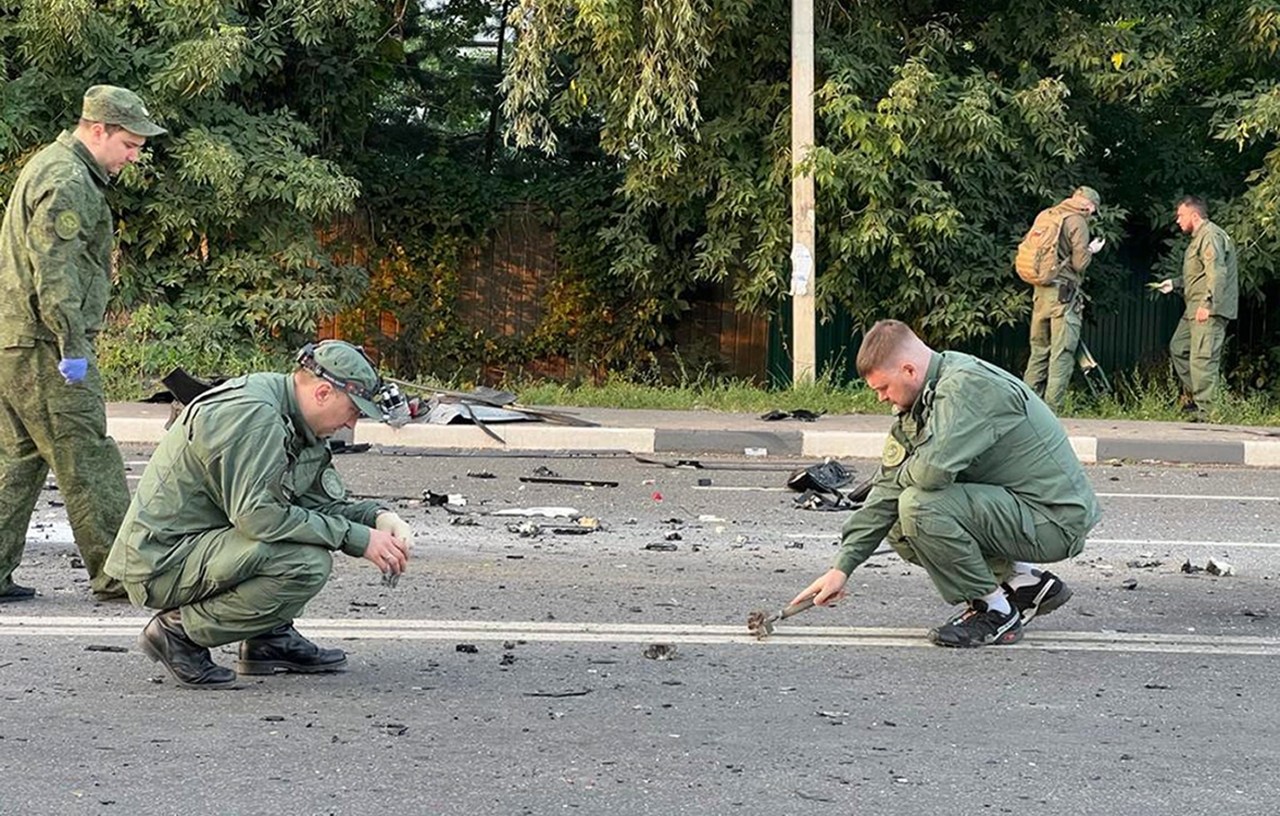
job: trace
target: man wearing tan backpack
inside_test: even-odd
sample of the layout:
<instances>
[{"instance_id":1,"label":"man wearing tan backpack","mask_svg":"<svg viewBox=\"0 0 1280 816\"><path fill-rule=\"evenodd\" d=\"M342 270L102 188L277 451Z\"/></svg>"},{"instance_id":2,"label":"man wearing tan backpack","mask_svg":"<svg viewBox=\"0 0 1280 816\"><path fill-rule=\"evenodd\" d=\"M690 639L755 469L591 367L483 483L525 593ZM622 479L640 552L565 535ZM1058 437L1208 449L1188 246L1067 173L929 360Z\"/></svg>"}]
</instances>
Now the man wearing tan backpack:
<instances>
[{"instance_id":1,"label":"man wearing tan backpack","mask_svg":"<svg viewBox=\"0 0 1280 816\"><path fill-rule=\"evenodd\" d=\"M1095 189L1083 185L1074 191L1071 197L1040 213L1019 246L1014 265L1021 279L1035 286L1030 331L1030 356L1023 380L1057 413L1075 367L1075 355L1079 344L1084 298L1081 289L1084 271L1105 242L1101 237L1091 241L1088 222L1100 206L1100 196Z\"/></svg>"}]
</instances>

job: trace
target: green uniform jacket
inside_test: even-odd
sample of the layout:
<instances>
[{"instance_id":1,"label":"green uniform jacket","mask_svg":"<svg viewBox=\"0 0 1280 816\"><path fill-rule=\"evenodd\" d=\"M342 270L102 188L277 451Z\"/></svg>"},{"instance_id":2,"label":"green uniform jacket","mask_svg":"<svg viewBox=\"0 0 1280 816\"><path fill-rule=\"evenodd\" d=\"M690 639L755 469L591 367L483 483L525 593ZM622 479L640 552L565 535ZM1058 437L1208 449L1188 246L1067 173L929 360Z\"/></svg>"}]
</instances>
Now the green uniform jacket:
<instances>
[{"instance_id":1,"label":"green uniform jacket","mask_svg":"<svg viewBox=\"0 0 1280 816\"><path fill-rule=\"evenodd\" d=\"M194 547L194 536L211 530L233 528L248 538L264 542L315 545L361 557L382 505L374 501L349 502L342 480L333 467L328 443L316 438L305 422L294 394L293 379L289 374L257 373L231 380L193 400L162 440L144 472L109 556L106 571L128 582L142 582L178 566Z\"/></svg>"},{"instance_id":2,"label":"green uniform jacket","mask_svg":"<svg viewBox=\"0 0 1280 816\"><path fill-rule=\"evenodd\" d=\"M31 347L37 340L57 343L61 358L90 358L94 338L102 329L110 291L112 220L104 192L110 177L73 133L66 131L29 161L18 176L0 231L0 348Z\"/></svg>"},{"instance_id":3,"label":"green uniform jacket","mask_svg":"<svg viewBox=\"0 0 1280 816\"><path fill-rule=\"evenodd\" d=\"M900 414L889 435L880 467L864 506L852 513L843 528L842 548L834 566L847 574L869 557L898 520L898 497L904 489L939 490L958 482L1003 486L1028 507L1022 523L1029 539L1035 539L1034 523L1048 521L1072 535L1083 536L1101 516L1093 491L1058 419L1019 379L977 358L956 351L933 354L922 391L911 410Z\"/></svg>"},{"instance_id":4,"label":"green uniform jacket","mask_svg":"<svg viewBox=\"0 0 1280 816\"><path fill-rule=\"evenodd\" d=\"M1056 208L1065 215L1059 237L1057 253L1062 262L1059 278L1066 279L1078 284L1083 282L1084 272L1091 262L1093 255L1089 250L1090 234L1087 218L1088 212L1072 204L1072 198L1061 202Z\"/></svg>"},{"instance_id":5,"label":"green uniform jacket","mask_svg":"<svg viewBox=\"0 0 1280 816\"><path fill-rule=\"evenodd\" d=\"M1199 307L1206 307L1211 315L1235 320L1238 307L1238 277L1236 245L1222 228L1205 219L1193 232L1185 253L1181 280L1186 306L1184 314L1192 318Z\"/></svg>"}]
</instances>

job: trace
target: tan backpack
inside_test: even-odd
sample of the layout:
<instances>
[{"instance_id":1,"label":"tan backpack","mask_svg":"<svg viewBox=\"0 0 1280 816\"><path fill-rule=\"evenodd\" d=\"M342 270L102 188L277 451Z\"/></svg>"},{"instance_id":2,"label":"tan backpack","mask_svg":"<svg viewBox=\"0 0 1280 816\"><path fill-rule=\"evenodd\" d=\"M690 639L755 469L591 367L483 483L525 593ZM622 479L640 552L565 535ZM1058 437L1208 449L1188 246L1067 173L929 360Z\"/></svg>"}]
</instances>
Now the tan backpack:
<instances>
[{"instance_id":1,"label":"tan backpack","mask_svg":"<svg viewBox=\"0 0 1280 816\"><path fill-rule=\"evenodd\" d=\"M1044 210L1038 214L1029 230L1019 244L1015 258L1015 269L1020 279L1029 284L1039 286L1049 285L1057 277L1062 265L1058 257L1058 244L1066 214L1055 207Z\"/></svg>"}]
</instances>

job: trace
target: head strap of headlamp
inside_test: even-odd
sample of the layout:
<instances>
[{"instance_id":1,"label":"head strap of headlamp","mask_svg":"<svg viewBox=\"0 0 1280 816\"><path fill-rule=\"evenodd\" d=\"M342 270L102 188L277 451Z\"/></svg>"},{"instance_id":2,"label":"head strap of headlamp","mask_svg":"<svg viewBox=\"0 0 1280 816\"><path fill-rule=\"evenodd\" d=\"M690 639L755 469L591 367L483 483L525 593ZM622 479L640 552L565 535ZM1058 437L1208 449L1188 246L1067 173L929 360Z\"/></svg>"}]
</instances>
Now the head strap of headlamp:
<instances>
[{"instance_id":1,"label":"head strap of headlamp","mask_svg":"<svg viewBox=\"0 0 1280 816\"><path fill-rule=\"evenodd\" d=\"M340 377L328 370L317 361L315 357L316 344L308 343L301 348L296 358L299 366L330 383L345 393L361 397L376 402L379 395L370 391L367 387L355 380ZM369 363L371 368L376 368L360 346L353 346Z\"/></svg>"}]
</instances>

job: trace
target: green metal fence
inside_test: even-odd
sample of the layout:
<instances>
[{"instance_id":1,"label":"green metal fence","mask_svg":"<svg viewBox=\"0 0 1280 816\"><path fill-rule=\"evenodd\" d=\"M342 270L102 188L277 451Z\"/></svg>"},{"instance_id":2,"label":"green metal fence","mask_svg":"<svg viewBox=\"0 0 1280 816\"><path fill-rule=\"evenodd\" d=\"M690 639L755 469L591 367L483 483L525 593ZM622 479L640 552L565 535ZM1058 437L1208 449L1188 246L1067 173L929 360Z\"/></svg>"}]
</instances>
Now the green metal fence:
<instances>
[{"instance_id":1,"label":"green metal fence","mask_svg":"<svg viewBox=\"0 0 1280 816\"><path fill-rule=\"evenodd\" d=\"M1125 290L1111 303L1094 302L1087 311L1082 338L1107 373L1126 371L1157 363L1167 355L1167 344L1182 312L1184 302L1176 295L1156 299L1149 295L1144 285L1145 277L1134 275ZM841 383L857 379L855 363L860 337L849 315L842 311L817 327L817 354L819 373L831 372ZM953 348L977 355L1021 376L1028 357L1028 322L999 327L986 337ZM790 303L770 322L768 378L772 385L783 387L791 383L791 355L788 343L791 333ZM1030 315L1031 297L1028 291L1026 313Z\"/></svg>"}]
</instances>

